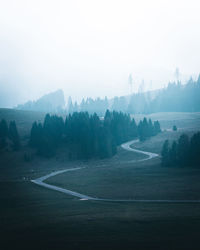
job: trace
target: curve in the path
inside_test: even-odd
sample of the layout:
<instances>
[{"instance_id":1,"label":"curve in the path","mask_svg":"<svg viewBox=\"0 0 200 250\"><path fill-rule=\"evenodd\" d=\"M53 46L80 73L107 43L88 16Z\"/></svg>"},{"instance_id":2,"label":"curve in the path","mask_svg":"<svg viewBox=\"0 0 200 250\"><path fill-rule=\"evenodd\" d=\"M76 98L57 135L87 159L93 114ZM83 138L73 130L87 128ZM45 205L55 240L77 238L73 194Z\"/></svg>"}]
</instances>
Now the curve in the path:
<instances>
[{"instance_id":1,"label":"curve in the path","mask_svg":"<svg viewBox=\"0 0 200 250\"><path fill-rule=\"evenodd\" d=\"M78 198L81 200L91 200L95 201L112 202L125 202L146 203L200 203L200 200L148 200L128 199L108 199L93 197L70 190L59 187L54 185L48 184L44 182L47 179L56 175L64 173L64 172L75 171L82 169L84 168L82 167L83 168L77 167L79 168L74 168L56 171L31 181L32 182L36 184L52 190L58 191ZM145 161L160 156L157 154L140 150L131 148L130 146L134 143L138 142L138 140L134 140L123 144L121 146L123 149L134 152L143 154L148 156L148 157L137 161Z\"/></svg>"},{"instance_id":2,"label":"curve in the path","mask_svg":"<svg viewBox=\"0 0 200 250\"><path fill-rule=\"evenodd\" d=\"M147 156L147 157L143 159L137 160L139 162L149 160L151 159L159 156L158 154L145 151L144 151L137 149L131 147L132 144L139 142L139 140L133 140L128 142L127 142L121 145L122 148L128 151L130 151L142 154Z\"/></svg>"}]
</instances>

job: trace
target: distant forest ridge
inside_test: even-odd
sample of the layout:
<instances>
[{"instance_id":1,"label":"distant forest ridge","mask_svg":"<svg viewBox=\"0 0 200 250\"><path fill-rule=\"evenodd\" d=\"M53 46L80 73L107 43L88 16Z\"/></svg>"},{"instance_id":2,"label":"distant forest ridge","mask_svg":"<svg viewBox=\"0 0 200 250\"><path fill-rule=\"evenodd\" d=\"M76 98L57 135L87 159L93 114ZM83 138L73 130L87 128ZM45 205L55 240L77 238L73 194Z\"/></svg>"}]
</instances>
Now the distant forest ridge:
<instances>
[{"instance_id":1,"label":"distant forest ridge","mask_svg":"<svg viewBox=\"0 0 200 250\"><path fill-rule=\"evenodd\" d=\"M200 75L196 82L191 78L185 85L181 84L181 82L170 82L166 88L154 91L133 94L128 96L114 97L113 99L109 99L106 97L102 99L101 98L91 99L93 98L82 99L80 104L72 101L71 97L69 97L67 105L66 105L63 91L61 90L51 93L42 97L36 101L30 101L22 105L18 105L16 109L24 110L28 110L48 112L68 113L79 112L88 112L91 114L96 113L101 116L103 116L108 108L110 110L120 111L131 114L146 114L158 112L200 112Z\"/></svg>"},{"instance_id":2,"label":"distant forest ridge","mask_svg":"<svg viewBox=\"0 0 200 250\"><path fill-rule=\"evenodd\" d=\"M16 109L23 110L33 111L48 112L56 112L63 111L63 110L65 107L65 101L64 94L62 90L57 90L57 91L47 94L35 101L29 101L24 104L21 104L16 107Z\"/></svg>"}]
</instances>

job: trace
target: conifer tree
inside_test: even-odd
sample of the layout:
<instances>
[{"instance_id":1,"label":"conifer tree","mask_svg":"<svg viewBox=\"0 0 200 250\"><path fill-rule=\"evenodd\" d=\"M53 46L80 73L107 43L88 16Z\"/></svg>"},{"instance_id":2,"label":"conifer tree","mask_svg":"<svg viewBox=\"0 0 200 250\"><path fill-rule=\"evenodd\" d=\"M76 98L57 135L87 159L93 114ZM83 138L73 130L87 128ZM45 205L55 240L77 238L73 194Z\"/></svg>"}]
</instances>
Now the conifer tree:
<instances>
[{"instance_id":1,"label":"conifer tree","mask_svg":"<svg viewBox=\"0 0 200 250\"><path fill-rule=\"evenodd\" d=\"M38 138L39 140L38 136L39 138L38 130L38 126L37 122L34 122L32 125L30 137L30 141L29 142L30 146L34 147L38 146Z\"/></svg>"},{"instance_id":2,"label":"conifer tree","mask_svg":"<svg viewBox=\"0 0 200 250\"><path fill-rule=\"evenodd\" d=\"M9 129L8 134L9 132L9 137L11 140L13 144L12 146L14 150L19 150L20 146L20 139L17 129L15 121L11 121L9 125Z\"/></svg>"},{"instance_id":3,"label":"conifer tree","mask_svg":"<svg viewBox=\"0 0 200 250\"><path fill-rule=\"evenodd\" d=\"M0 148L4 148L5 147L7 143L6 144L6 139L8 136L8 127L7 123L3 118L0 123Z\"/></svg>"},{"instance_id":4,"label":"conifer tree","mask_svg":"<svg viewBox=\"0 0 200 250\"><path fill-rule=\"evenodd\" d=\"M169 157L168 155L169 159L169 165L174 166L178 165L177 164L177 145L176 141L173 141L171 148L169 150Z\"/></svg>"},{"instance_id":5,"label":"conifer tree","mask_svg":"<svg viewBox=\"0 0 200 250\"><path fill-rule=\"evenodd\" d=\"M190 144L189 161L191 165L192 163L192 166L198 167L196 166L200 167L200 132L198 132L194 134L191 139Z\"/></svg>"},{"instance_id":6,"label":"conifer tree","mask_svg":"<svg viewBox=\"0 0 200 250\"><path fill-rule=\"evenodd\" d=\"M169 161L169 141L167 140L166 139L163 145L161 153L162 159L162 166L166 167L167 165L168 167Z\"/></svg>"},{"instance_id":7,"label":"conifer tree","mask_svg":"<svg viewBox=\"0 0 200 250\"><path fill-rule=\"evenodd\" d=\"M189 138L186 134L182 134L179 139L178 141L177 150L177 160L179 164L179 166L183 166L182 167L187 165L188 164L189 148Z\"/></svg>"}]
</instances>

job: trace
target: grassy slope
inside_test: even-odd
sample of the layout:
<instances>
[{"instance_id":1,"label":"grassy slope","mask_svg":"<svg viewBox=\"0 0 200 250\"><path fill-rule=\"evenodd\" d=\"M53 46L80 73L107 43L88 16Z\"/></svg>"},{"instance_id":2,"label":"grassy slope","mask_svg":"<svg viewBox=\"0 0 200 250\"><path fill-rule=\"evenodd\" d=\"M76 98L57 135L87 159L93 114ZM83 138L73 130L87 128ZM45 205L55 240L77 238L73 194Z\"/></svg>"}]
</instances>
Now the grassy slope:
<instances>
[{"instance_id":1,"label":"grassy slope","mask_svg":"<svg viewBox=\"0 0 200 250\"><path fill-rule=\"evenodd\" d=\"M183 129L176 132L172 131L164 131L161 133L155 136L150 138L147 140L143 142L133 143L135 144L131 146L142 150L156 153L160 154L163 144L165 140L169 140L169 143L172 144L173 140L177 141L179 138L181 134L185 133L190 137L199 129L197 128L193 130L191 130Z\"/></svg>"},{"instance_id":2,"label":"grassy slope","mask_svg":"<svg viewBox=\"0 0 200 250\"><path fill-rule=\"evenodd\" d=\"M117 180L117 175L125 177L125 172L130 173L129 179L137 177L132 174L134 170L140 178L146 171L146 176L142 177L147 185L146 190L148 191L149 177L153 174L154 181L160 178L168 178L167 174L174 170L169 169L163 170L163 176L161 173L156 177L158 166L149 162L144 165L142 170L139 166L135 166L133 171L128 165L123 163L124 159L130 157L122 152L117 156L111 160L84 162L66 162L62 159L56 158L48 160L38 158L34 158L32 162L28 163L23 163L23 152L15 153L6 152L4 155L0 155L0 221L1 225L0 230L0 243L1 249L199 249L199 242L200 212L199 205L195 204L126 204L80 201L73 197L69 196L40 187L30 183L29 179L41 176L54 170L82 166L88 166L86 170L91 177L89 182L92 182L94 177L98 178L91 174L98 170L92 166L98 167L100 180L108 169L106 179L110 173L114 174L115 180ZM196 170L192 170L189 178L198 177ZM71 176L71 184L76 185L77 176ZM22 113L23 124L30 124ZM183 173L180 177L178 172L174 173L176 178L185 178ZM186 190L190 183L186 178L184 186ZM75 173L85 175L87 172L80 171ZM88 183L88 187L90 186L90 192L95 190ZM10 119L17 119L18 114L16 118L10 115ZM117 160L122 159L120 164ZM66 180L70 179L68 174ZM32 116L27 119L32 120ZM112 160L114 165L110 164ZM101 168L105 169L105 173Z\"/></svg>"},{"instance_id":3,"label":"grassy slope","mask_svg":"<svg viewBox=\"0 0 200 250\"><path fill-rule=\"evenodd\" d=\"M188 130L196 128L198 126L200 129L200 113L198 112L194 113L190 113L172 112L164 112L162 113L155 113L147 115L140 114L138 115L133 115L133 116L137 122L142 119L143 119L144 116L148 118L149 119L150 117L153 121L158 120L159 120L160 123L163 130L164 129L172 128L173 125L175 125L179 128L185 128Z\"/></svg>"},{"instance_id":4,"label":"grassy slope","mask_svg":"<svg viewBox=\"0 0 200 250\"><path fill-rule=\"evenodd\" d=\"M0 108L0 120L3 119L4 119L8 122L12 121L10 120L15 120L19 131L19 133L21 136L25 136L29 134L33 122L36 121L43 121L44 117L45 117L45 113L32 111L28 111L18 110L12 109Z\"/></svg>"}]
</instances>

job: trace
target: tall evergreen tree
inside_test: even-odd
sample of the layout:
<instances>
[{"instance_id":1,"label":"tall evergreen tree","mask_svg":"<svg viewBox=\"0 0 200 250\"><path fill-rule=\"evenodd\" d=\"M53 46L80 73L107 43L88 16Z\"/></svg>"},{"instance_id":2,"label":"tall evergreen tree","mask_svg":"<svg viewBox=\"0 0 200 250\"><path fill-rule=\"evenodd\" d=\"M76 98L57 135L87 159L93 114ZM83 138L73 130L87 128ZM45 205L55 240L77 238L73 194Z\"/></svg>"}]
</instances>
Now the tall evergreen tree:
<instances>
[{"instance_id":1,"label":"tall evergreen tree","mask_svg":"<svg viewBox=\"0 0 200 250\"><path fill-rule=\"evenodd\" d=\"M189 155L190 159L189 160L192 166L198 167L196 166L200 167L200 132L198 132L194 134L191 139L190 144L190 148Z\"/></svg>"},{"instance_id":2,"label":"tall evergreen tree","mask_svg":"<svg viewBox=\"0 0 200 250\"><path fill-rule=\"evenodd\" d=\"M157 134L161 132L161 130L159 121L155 121L154 124L154 133Z\"/></svg>"},{"instance_id":3,"label":"tall evergreen tree","mask_svg":"<svg viewBox=\"0 0 200 250\"><path fill-rule=\"evenodd\" d=\"M169 157L168 155L169 159L169 165L174 166L178 165L177 164L177 145L176 141L173 141L171 148L169 150Z\"/></svg>"},{"instance_id":4,"label":"tall evergreen tree","mask_svg":"<svg viewBox=\"0 0 200 250\"><path fill-rule=\"evenodd\" d=\"M162 159L162 166L166 167L167 166L169 165L169 141L167 140L166 139L163 145L161 153Z\"/></svg>"},{"instance_id":5,"label":"tall evergreen tree","mask_svg":"<svg viewBox=\"0 0 200 250\"><path fill-rule=\"evenodd\" d=\"M38 126L37 122L34 122L32 125L30 137L30 141L29 142L30 146L31 146L35 147L39 145L39 141L38 143L39 137L38 130Z\"/></svg>"},{"instance_id":6,"label":"tall evergreen tree","mask_svg":"<svg viewBox=\"0 0 200 250\"><path fill-rule=\"evenodd\" d=\"M9 137L11 140L13 144L13 146L12 144L14 150L19 150L20 146L20 139L17 129L15 121L11 121L9 125Z\"/></svg>"},{"instance_id":7,"label":"tall evergreen tree","mask_svg":"<svg viewBox=\"0 0 200 250\"><path fill-rule=\"evenodd\" d=\"M7 123L3 118L0 123L0 148L4 148L5 147L7 143L6 144L6 139L8 136L8 127Z\"/></svg>"},{"instance_id":8,"label":"tall evergreen tree","mask_svg":"<svg viewBox=\"0 0 200 250\"><path fill-rule=\"evenodd\" d=\"M163 145L162 154L162 165L165 166L169 166L188 167L186 166L195 167L199 167L200 165L200 132L197 132L192 136L190 140L189 139L187 135L183 134L179 137L178 142L178 143L174 141L171 147L169 147L169 145L166 141Z\"/></svg>"},{"instance_id":9,"label":"tall evergreen tree","mask_svg":"<svg viewBox=\"0 0 200 250\"><path fill-rule=\"evenodd\" d=\"M188 159L189 153L189 138L186 134L182 134L179 139L178 141L177 150L177 160L180 166L185 166L189 163Z\"/></svg>"}]
</instances>

